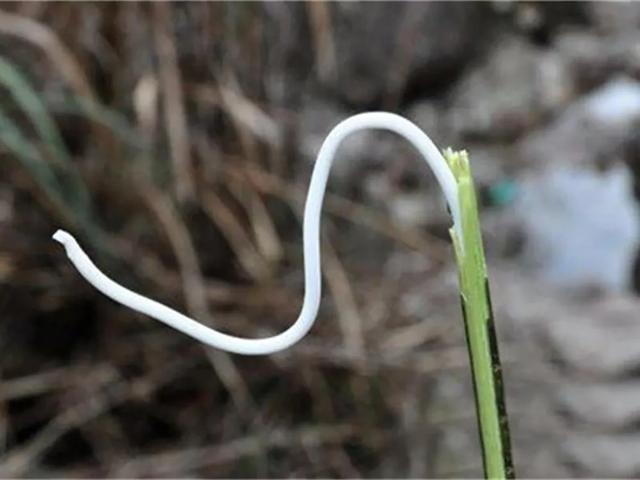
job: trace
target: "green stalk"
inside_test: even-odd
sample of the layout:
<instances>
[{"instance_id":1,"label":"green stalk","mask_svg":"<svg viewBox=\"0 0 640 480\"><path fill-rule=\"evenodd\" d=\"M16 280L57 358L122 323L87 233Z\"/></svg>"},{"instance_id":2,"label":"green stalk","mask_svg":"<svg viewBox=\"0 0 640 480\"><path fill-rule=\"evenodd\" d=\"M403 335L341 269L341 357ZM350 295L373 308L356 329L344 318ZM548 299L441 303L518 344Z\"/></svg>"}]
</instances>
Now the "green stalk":
<instances>
[{"instance_id":1,"label":"green stalk","mask_svg":"<svg viewBox=\"0 0 640 480\"><path fill-rule=\"evenodd\" d=\"M480 228L476 196L467 153L465 151L455 152L449 149L443 153L458 184L458 194L460 203L463 238L459 239L453 228L450 232L456 253L458 265L462 307L471 366L484 468L486 478L516 478L512 461L508 421L504 397L503 381L491 303L486 265Z\"/></svg>"}]
</instances>

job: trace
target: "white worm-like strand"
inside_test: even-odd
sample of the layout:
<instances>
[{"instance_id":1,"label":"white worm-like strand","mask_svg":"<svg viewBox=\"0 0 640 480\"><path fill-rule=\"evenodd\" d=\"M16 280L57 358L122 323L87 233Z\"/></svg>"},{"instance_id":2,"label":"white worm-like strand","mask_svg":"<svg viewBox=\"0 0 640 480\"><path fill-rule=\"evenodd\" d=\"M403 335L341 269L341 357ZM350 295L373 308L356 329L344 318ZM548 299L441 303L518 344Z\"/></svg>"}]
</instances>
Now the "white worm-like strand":
<instances>
[{"instance_id":1,"label":"white worm-like strand","mask_svg":"<svg viewBox=\"0 0 640 480\"><path fill-rule=\"evenodd\" d=\"M305 288L303 304L298 319L286 330L272 337L255 339L238 337L219 332L200 323L167 306L127 289L109 278L97 268L69 233L59 230L53 235L54 239L63 245L70 260L82 276L98 290L115 301L160 321L208 345L231 352L248 355L267 354L285 349L299 341L312 327L318 312L321 296L320 235L320 218L324 195L329 174L336 152L343 139L354 132L366 129L380 129L393 131L407 139L418 150L432 170L443 191L451 212L455 234L462 240L461 216L456 182L453 175L441 153L426 134L410 121L395 114L384 112L370 112L353 116L341 122L331 131L321 146L314 168L304 210L303 237Z\"/></svg>"}]
</instances>

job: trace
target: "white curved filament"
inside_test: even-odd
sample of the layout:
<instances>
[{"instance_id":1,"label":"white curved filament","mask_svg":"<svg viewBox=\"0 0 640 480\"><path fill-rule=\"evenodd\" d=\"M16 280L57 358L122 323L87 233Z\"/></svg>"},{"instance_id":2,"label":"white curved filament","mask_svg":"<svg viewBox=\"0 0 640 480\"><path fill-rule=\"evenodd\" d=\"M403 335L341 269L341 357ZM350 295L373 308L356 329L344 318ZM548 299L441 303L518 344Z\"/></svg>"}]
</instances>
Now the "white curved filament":
<instances>
[{"instance_id":1,"label":"white curved filament","mask_svg":"<svg viewBox=\"0 0 640 480\"><path fill-rule=\"evenodd\" d=\"M305 288L303 304L298 318L286 331L271 337L258 339L242 338L226 334L210 328L165 305L136 293L111 280L97 268L69 233L59 230L53 235L54 239L63 245L69 258L81 275L98 290L115 301L156 319L208 345L231 352L250 355L273 353L285 349L300 340L311 328L316 318L321 298L320 219L324 195L329 174L337 149L344 138L354 132L365 129L381 129L393 131L410 141L421 154L434 173L443 191L453 218L455 234L461 239L460 209L455 179L444 158L428 136L413 123L395 114L383 112L370 112L353 116L339 123L329 134L321 146L314 168L304 210L303 237Z\"/></svg>"}]
</instances>

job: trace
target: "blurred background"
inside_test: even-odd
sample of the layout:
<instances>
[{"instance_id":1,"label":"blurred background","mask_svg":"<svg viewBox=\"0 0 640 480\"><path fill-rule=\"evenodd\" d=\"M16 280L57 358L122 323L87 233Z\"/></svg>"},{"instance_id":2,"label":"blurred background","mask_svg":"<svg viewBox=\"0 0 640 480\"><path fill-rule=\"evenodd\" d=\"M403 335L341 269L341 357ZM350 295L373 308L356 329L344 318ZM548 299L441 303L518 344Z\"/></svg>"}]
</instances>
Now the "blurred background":
<instances>
[{"instance_id":1,"label":"blurred background","mask_svg":"<svg viewBox=\"0 0 640 480\"><path fill-rule=\"evenodd\" d=\"M438 146L469 149L479 192L517 470L522 477L640 476L640 317L638 252L640 232L640 3L541 3L504 1L480 3L7 3L0 11L0 472L3 477L479 477L482 473L467 355L445 205L431 172L407 143L388 133L361 132L345 141L335 162L324 207L323 238L324 295L319 319L309 336L288 351L264 358L223 354L104 298L81 279L51 235L59 226L73 232L100 267L124 284L182 310L214 327L238 335L257 337L281 332L297 318L303 291L300 216L315 155L329 129L350 114L379 108L404 114L425 130Z\"/></svg>"}]
</instances>

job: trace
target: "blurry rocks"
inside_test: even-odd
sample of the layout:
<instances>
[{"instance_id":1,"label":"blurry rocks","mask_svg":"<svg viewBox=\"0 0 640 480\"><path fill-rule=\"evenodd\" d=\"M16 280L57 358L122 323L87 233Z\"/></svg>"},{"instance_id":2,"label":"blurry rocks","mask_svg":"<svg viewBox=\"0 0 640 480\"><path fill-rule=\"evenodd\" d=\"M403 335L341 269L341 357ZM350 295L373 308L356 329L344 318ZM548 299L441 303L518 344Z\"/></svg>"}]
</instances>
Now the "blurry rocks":
<instances>
[{"instance_id":1,"label":"blurry rocks","mask_svg":"<svg viewBox=\"0 0 640 480\"><path fill-rule=\"evenodd\" d=\"M640 6L637 2L594 2L588 4L588 15L594 29L570 29L559 32L554 41L554 47L570 66L575 80L581 90L590 89L602 83L614 73L630 75L637 78L640 72Z\"/></svg>"},{"instance_id":2,"label":"blurry rocks","mask_svg":"<svg viewBox=\"0 0 640 480\"><path fill-rule=\"evenodd\" d=\"M572 167L548 168L541 173L524 178L520 185L520 195L513 207L514 213L521 223L525 241L521 258L525 266L555 286L581 288L595 288L616 291L628 290L631 282L631 269L640 241L640 214L633 198L631 174L625 166L620 165L602 172L589 169Z\"/></svg>"},{"instance_id":3,"label":"blurry rocks","mask_svg":"<svg viewBox=\"0 0 640 480\"><path fill-rule=\"evenodd\" d=\"M638 33L638 26L640 26L640 4L636 2L593 2L588 4L588 14L597 29L605 33L634 32Z\"/></svg>"},{"instance_id":4,"label":"blurry rocks","mask_svg":"<svg viewBox=\"0 0 640 480\"><path fill-rule=\"evenodd\" d=\"M562 367L563 375L571 376L575 381L582 380L590 382L617 381L631 379L640 366L640 345L637 341L640 331L639 315L640 309L640 302L637 298L625 295L614 295L592 296L588 298L573 298L564 295L564 305L557 301L544 302L538 306L538 317L548 319L537 326L544 332L541 345L548 350L549 356L552 360ZM558 301L563 299L558 295ZM604 412L600 415L610 415Z\"/></svg>"},{"instance_id":5,"label":"blurry rocks","mask_svg":"<svg viewBox=\"0 0 640 480\"><path fill-rule=\"evenodd\" d=\"M640 384L634 376L640 366L640 349L636 340L640 334L638 319L640 304L637 298L622 296L604 296L569 302L564 298L540 303L537 330L544 333L538 344L550 350L549 358L561 367L548 377L554 379L553 409L563 417L561 430L557 433L560 447L558 453L567 463L572 465L575 474L581 475L611 477L636 477L640 469L637 453L640 446L640 437L634 428L640 420Z\"/></svg>"},{"instance_id":6,"label":"blurry rocks","mask_svg":"<svg viewBox=\"0 0 640 480\"><path fill-rule=\"evenodd\" d=\"M640 119L640 83L630 78L621 76L613 79L573 104L547 126L527 136L519 145L519 158L538 172L522 180L520 200L514 205L516 215L522 222L526 240L523 258L526 265L554 284L560 286L584 287L588 286L617 291L628 289L631 283L632 267L640 240L639 214L633 195L633 176L621 161L627 157L629 144L636 135L636 126Z\"/></svg>"},{"instance_id":7,"label":"blurry rocks","mask_svg":"<svg viewBox=\"0 0 640 480\"><path fill-rule=\"evenodd\" d=\"M594 430L602 429L623 430L629 425L640 421L640 383L629 381L618 381L607 379L602 383L592 382L569 382L561 386L558 391L559 404L562 410L571 416L572 421L585 425Z\"/></svg>"},{"instance_id":8,"label":"blurry rocks","mask_svg":"<svg viewBox=\"0 0 640 480\"><path fill-rule=\"evenodd\" d=\"M490 10L481 4L464 4L433 2L423 3L406 3L386 2L371 4L341 2L331 4L336 63L336 72L327 87L349 105L363 108L399 95L404 89L419 88L422 93L446 86L456 77L488 40L487 30L482 28L483 20Z\"/></svg>"},{"instance_id":9,"label":"blurry rocks","mask_svg":"<svg viewBox=\"0 0 640 480\"><path fill-rule=\"evenodd\" d=\"M630 431L616 435L588 432L566 441L562 448L567 452L567 460L574 464L577 470L576 474L580 476L610 478L637 478L640 467L640 459L637 454L640 447L640 434Z\"/></svg>"},{"instance_id":10,"label":"blurry rocks","mask_svg":"<svg viewBox=\"0 0 640 480\"><path fill-rule=\"evenodd\" d=\"M428 134L431 139L439 146L451 145L455 137L446 124L445 120L446 116L446 110L438 103L429 99L421 99L412 103L404 110L402 114L417 125Z\"/></svg>"},{"instance_id":11,"label":"blurry rocks","mask_svg":"<svg viewBox=\"0 0 640 480\"><path fill-rule=\"evenodd\" d=\"M640 119L640 83L624 75L613 79L569 107L556 119L543 128L527 136L520 144L520 156L526 163L539 166L558 162L575 165L608 165L621 158L622 148L629 138L635 134L634 124Z\"/></svg>"},{"instance_id":12,"label":"blurry rocks","mask_svg":"<svg viewBox=\"0 0 640 480\"><path fill-rule=\"evenodd\" d=\"M541 49L514 37L503 40L494 50L489 58L467 76L456 87L452 95L452 102L447 121L453 129L466 136L503 140L516 137L534 125L545 115L563 106L572 98L574 90L570 73L561 56L553 51Z\"/></svg>"},{"instance_id":13,"label":"blurry rocks","mask_svg":"<svg viewBox=\"0 0 640 480\"><path fill-rule=\"evenodd\" d=\"M632 32L619 31L606 35L596 35L592 32L584 31L568 31L560 33L555 41L555 49L565 60L569 66L577 86L581 90L587 90L597 86L604 82L613 74L624 74L637 77L640 72L640 34L637 30Z\"/></svg>"},{"instance_id":14,"label":"blurry rocks","mask_svg":"<svg viewBox=\"0 0 640 480\"><path fill-rule=\"evenodd\" d=\"M515 27L527 35L530 41L539 44L548 44L551 38L568 25L584 25L588 20L587 8L581 2L493 2L504 13L510 13Z\"/></svg>"},{"instance_id":15,"label":"blurry rocks","mask_svg":"<svg viewBox=\"0 0 640 480\"><path fill-rule=\"evenodd\" d=\"M524 477L637 477L640 467L637 454L640 444L637 426L640 419L640 384L637 380L637 373L640 368L640 346L637 341L640 331L640 300L628 294L574 295L544 286L522 273L504 270L495 264L491 270L497 326L500 338L516 462L518 473ZM509 357L509 336L516 342L515 357ZM544 461L531 461L532 453L549 459Z\"/></svg>"}]
</instances>

